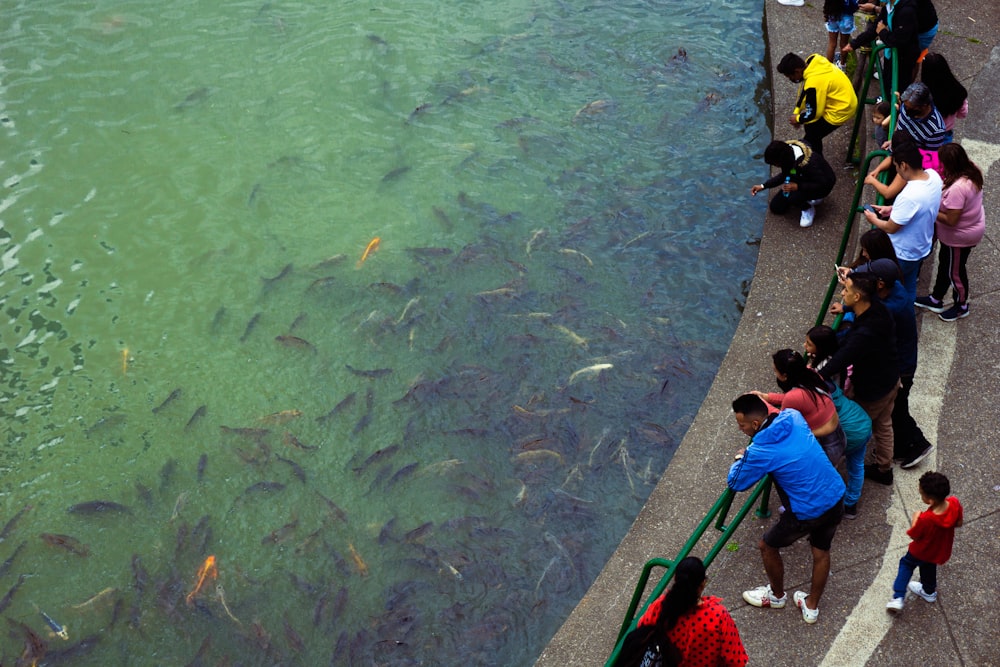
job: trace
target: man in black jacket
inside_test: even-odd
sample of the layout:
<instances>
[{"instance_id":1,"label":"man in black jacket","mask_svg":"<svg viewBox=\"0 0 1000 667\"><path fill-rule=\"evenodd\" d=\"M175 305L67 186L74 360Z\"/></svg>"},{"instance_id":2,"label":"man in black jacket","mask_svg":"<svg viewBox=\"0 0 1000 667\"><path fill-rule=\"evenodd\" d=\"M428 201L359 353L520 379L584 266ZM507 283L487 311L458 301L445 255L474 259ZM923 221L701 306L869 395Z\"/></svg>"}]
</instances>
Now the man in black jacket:
<instances>
[{"instance_id":1,"label":"man in black jacket","mask_svg":"<svg viewBox=\"0 0 1000 667\"><path fill-rule=\"evenodd\" d=\"M827 380L845 373L849 366L853 366L849 396L863 408L872 420L875 465L865 465L865 477L881 484L891 485L893 481L892 467L894 444L892 414L900 379L897 349L892 316L877 297L877 278L869 273L851 273L845 280L842 296L844 306L854 311L855 319L839 349L819 372Z\"/></svg>"},{"instance_id":2,"label":"man in black jacket","mask_svg":"<svg viewBox=\"0 0 1000 667\"><path fill-rule=\"evenodd\" d=\"M767 164L778 167L781 172L762 183L752 186L750 194L755 195L762 190L780 186L780 192L770 201L770 210L777 215L781 215L793 208L800 211L800 227L808 227L812 225L815 215L815 205L831 192L836 182L836 174L820 153L816 153L805 141L789 140L787 141L772 141L765 150L764 159Z\"/></svg>"},{"instance_id":3,"label":"man in black jacket","mask_svg":"<svg viewBox=\"0 0 1000 667\"><path fill-rule=\"evenodd\" d=\"M898 80L895 86L888 89L901 92L913 81L917 61L921 50L918 39L918 16L916 0L890 0L882 6L876 21L870 21L865 31L853 39L842 50L844 57L852 50L868 45L878 37L887 47L895 48L898 58ZM885 73L891 72L891 60L885 60ZM892 83L887 76L886 81ZM887 56L889 51L883 51Z\"/></svg>"}]
</instances>

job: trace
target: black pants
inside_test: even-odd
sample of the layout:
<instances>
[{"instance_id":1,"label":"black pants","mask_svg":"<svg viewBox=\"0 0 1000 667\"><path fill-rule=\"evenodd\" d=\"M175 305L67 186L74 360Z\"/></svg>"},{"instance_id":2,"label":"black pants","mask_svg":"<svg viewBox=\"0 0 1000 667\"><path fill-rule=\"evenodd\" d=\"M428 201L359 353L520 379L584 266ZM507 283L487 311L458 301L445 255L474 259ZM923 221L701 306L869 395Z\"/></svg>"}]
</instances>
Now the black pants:
<instances>
[{"instance_id":1,"label":"black pants","mask_svg":"<svg viewBox=\"0 0 1000 667\"><path fill-rule=\"evenodd\" d=\"M914 376L904 376L900 378L901 384L896 396L891 417L892 421L894 441L894 458L905 459L920 453L931 444L924 435L909 412L908 397L913 384Z\"/></svg>"},{"instance_id":2,"label":"black pants","mask_svg":"<svg viewBox=\"0 0 1000 667\"><path fill-rule=\"evenodd\" d=\"M821 118L818 119L804 125L804 141L808 143L816 153L822 155L823 151L822 142L824 138L840 126L833 125Z\"/></svg>"}]
</instances>

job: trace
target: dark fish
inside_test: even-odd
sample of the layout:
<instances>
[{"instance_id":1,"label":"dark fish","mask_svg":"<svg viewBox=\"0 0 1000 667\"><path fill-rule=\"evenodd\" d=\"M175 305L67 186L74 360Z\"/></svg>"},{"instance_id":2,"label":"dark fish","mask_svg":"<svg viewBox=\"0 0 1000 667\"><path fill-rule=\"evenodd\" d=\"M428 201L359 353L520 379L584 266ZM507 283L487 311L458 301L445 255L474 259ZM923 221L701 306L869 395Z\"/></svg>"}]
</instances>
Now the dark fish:
<instances>
[{"instance_id":1,"label":"dark fish","mask_svg":"<svg viewBox=\"0 0 1000 667\"><path fill-rule=\"evenodd\" d=\"M118 412L100 418L88 428L84 432L87 437L119 425L125 422L126 418L124 413Z\"/></svg>"},{"instance_id":2,"label":"dark fish","mask_svg":"<svg viewBox=\"0 0 1000 667\"><path fill-rule=\"evenodd\" d=\"M83 638L76 642L58 650L51 650L46 653L46 657L45 664L77 664L79 658L91 652L97 645L100 640L100 635L94 634Z\"/></svg>"},{"instance_id":3,"label":"dark fish","mask_svg":"<svg viewBox=\"0 0 1000 667\"><path fill-rule=\"evenodd\" d=\"M394 283L384 281L371 283L369 284L369 288L381 290L393 293L394 294L399 294L403 291L402 287Z\"/></svg>"},{"instance_id":4,"label":"dark fish","mask_svg":"<svg viewBox=\"0 0 1000 667\"><path fill-rule=\"evenodd\" d=\"M352 405L356 398L356 392L351 392L335 406L325 415L319 417L315 420L321 423L329 420Z\"/></svg>"},{"instance_id":5,"label":"dark fish","mask_svg":"<svg viewBox=\"0 0 1000 667\"><path fill-rule=\"evenodd\" d=\"M380 531L378 538L378 543L383 545L390 540L393 536L392 534L395 528L396 521L396 517L393 517L384 525Z\"/></svg>"},{"instance_id":6,"label":"dark fish","mask_svg":"<svg viewBox=\"0 0 1000 667\"><path fill-rule=\"evenodd\" d=\"M342 586L338 591L330 607L331 611L330 610L331 623L336 623L346 608L348 599L348 590L346 586Z\"/></svg>"},{"instance_id":7,"label":"dark fish","mask_svg":"<svg viewBox=\"0 0 1000 667\"><path fill-rule=\"evenodd\" d=\"M315 346L307 340L297 336L287 334L276 336L275 340L286 347L303 350L315 351Z\"/></svg>"},{"instance_id":8,"label":"dark fish","mask_svg":"<svg viewBox=\"0 0 1000 667\"><path fill-rule=\"evenodd\" d=\"M375 45L385 47L389 45L384 39L379 36L375 34L368 34L366 37L369 42Z\"/></svg>"},{"instance_id":9,"label":"dark fish","mask_svg":"<svg viewBox=\"0 0 1000 667\"><path fill-rule=\"evenodd\" d=\"M88 547L72 536L57 534L43 533L38 536L49 545L52 546L62 548L80 557L88 557L90 552Z\"/></svg>"},{"instance_id":10,"label":"dark fish","mask_svg":"<svg viewBox=\"0 0 1000 667\"><path fill-rule=\"evenodd\" d=\"M313 619L314 627L318 627L322 620L323 614L330 599L333 593L333 589L327 589L319 598L314 606L313 615Z\"/></svg>"},{"instance_id":11,"label":"dark fish","mask_svg":"<svg viewBox=\"0 0 1000 667\"><path fill-rule=\"evenodd\" d=\"M395 473L389 480L386 485L387 490L403 479L414 472L417 468L419 464L418 462L414 462L405 466Z\"/></svg>"},{"instance_id":12,"label":"dark fish","mask_svg":"<svg viewBox=\"0 0 1000 667\"><path fill-rule=\"evenodd\" d=\"M7 618L8 623L14 628L20 630L23 638L24 649L16 665L37 665L46 655L48 649L47 644L43 639L28 626L24 623ZM0 602L0 611L7 605Z\"/></svg>"},{"instance_id":13,"label":"dark fish","mask_svg":"<svg viewBox=\"0 0 1000 667\"><path fill-rule=\"evenodd\" d=\"M254 440L258 440L265 437L271 433L270 429L238 427L230 427L222 425L221 424L220 429L222 433L227 434L234 435Z\"/></svg>"},{"instance_id":14,"label":"dark fish","mask_svg":"<svg viewBox=\"0 0 1000 667\"><path fill-rule=\"evenodd\" d=\"M133 582L137 597L140 597L148 584L149 577L147 571L143 565L138 554L133 554L131 561L131 565L133 573Z\"/></svg>"},{"instance_id":15,"label":"dark fish","mask_svg":"<svg viewBox=\"0 0 1000 667\"><path fill-rule=\"evenodd\" d=\"M411 123L416 117L425 112L434 106L430 103L423 103L416 107L409 115L406 121L406 125L407 124Z\"/></svg>"},{"instance_id":16,"label":"dark fish","mask_svg":"<svg viewBox=\"0 0 1000 667\"><path fill-rule=\"evenodd\" d=\"M347 258L346 254L340 253L341 254L334 255L327 258L310 267L312 270L321 271L329 269L342 263Z\"/></svg>"},{"instance_id":17,"label":"dark fish","mask_svg":"<svg viewBox=\"0 0 1000 667\"><path fill-rule=\"evenodd\" d=\"M197 481L200 482L203 480L204 475L207 464L207 454L203 453L199 458L197 465Z\"/></svg>"},{"instance_id":18,"label":"dark fish","mask_svg":"<svg viewBox=\"0 0 1000 667\"><path fill-rule=\"evenodd\" d=\"M416 257L424 257L424 258L445 256L453 254L453 250L451 248L443 247L413 247L405 249L407 252Z\"/></svg>"},{"instance_id":19,"label":"dark fish","mask_svg":"<svg viewBox=\"0 0 1000 667\"><path fill-rule=\"evenodd\" d=\"M200 87L186 96L184 100L174 106L175 111L183 111L201 102L209 96L210 90L208 87Z\"/></svg>"},{"instance_id":20,"label":"dark fish","mask_svg":"<svg viewBox=\"0 0 1000 667\"><path fill-rule=\"evenodd\" d=\"M435 205L432 209L435 216L446 232L449 232L453 231L453 223L445 211Z\"/></svg>"},{"instance_id":21,"label":"dark fish","mask_svg":"<svg viewBox=\"0 0 1000 667\"><path fill-rule=\"evenodd\" d=\"M409 165L398 167L386 173L381 180L382 183L388 183L396 180L411 170Z\"/></svg>"},{"instance_id":22,"label":"dark fish","mask_svg":"<svg viewBox=\"0 0 1000 667\"><path fill-rule=\"evenodd\" d=\"M9 571L17 557L24 548L27 542L21 542L19 546L14 551L12 555L8 557L0 567L0 577L2 577Z\"/></svg>"},{"instance_id":23,"label":"dark fish","mask_svg":"<svg viewBox=\"0 0 1000 667\"><path fill-rule=\"evenodd\" d=\"M213 333L218 331L218 330L221 325L226 313L226 307L221 305L214 315L210 328Z\"/></svg>"},{"instance_id":24,"label":"dark fish","mask_svg":"<svg viewBox=\"0 0 1000 667\"><path fill-rule=\"evenodd\" d=\"M284 624L284 631L286 640L294 653L301 653L305 648L305 642L302 637L289 622L286 617Z\"/></svg>"},{"instance_id":25,"label":"dark fish","mask_svg":"<svg viewBox=\"0 0 1000 667\"><path fill-rule=\"evenodd\" d=\"M152 414L157 414L164 409L171 403L182 395L182 388L175 388L162 403L152 409Z\"/></svg>"},{"instance_id":26,"label":"dark fish","mask_svg":"<svg viewBox=\"0 0 1000 667\"><path fill-rule=\"evenodd\" d=\"M259 313L254 314L247 324L244 332L240 338L240 342L245 342L248 338L258 323L263 313L257 312Z\"/></svg>"},{"instance_id":27,"label":"dark fish","mask_svg":"<svg viewBox=\"0 0 1000 667\"><path fill-rule=\"evenodd\" d=\"M169 485L176 470L177 463L175 459L169 458L164 464L161 469L159 474L160 478L160 492L164 491Z\"/></svg>"},{"instance_id":28,"label":"dark fish","mask_svg":"<svg viewBox=\"0 0 1000 667\"><path fill-rule=\"evenodd\" d=\"M184 429L188 429L204 416L207 412L207 405L200 405L194 412L186 424Z\"/></svg>"},{"instance_id":29,"label":"dark fish","mask_svg":"<svg viewBox=\"0 0 1000 667\"><path fill-rule=\"evenodd\" d=\"M263 289L265 292L271 289L278 282L289 275L293 268L293 263L287 263L278 274L270 278L264 277L261 278L264 284Z\"/></svg>"},{"instance_id":30,"label":"dark fish","mask_svg":"<svg viewBox=\"0 0 1000 667\"><path fill-rule=\"evenodd\" d=\"M357 422L352 430L352 436L356 436L362 431L370 425L372 418L372 412L367 412Z\"/></svg>"},{"instance_id":31,"label":"dark fish","mask_svg":"<svg viewBox=\"0 0 1000 667\"><path fill-rule=\"evenodd\" d=\"M260 481L248 487L244 490L243 495L249 495L260 492L265 493L269 493L273 491L280 491L285 488L285 484L274 481Z\"/></svg>"},{"instance_id":32,"label":"dark fish","mask_svg":"<svg viewBox=\"0 0 1000 667\"><path fill-rule=\"evenodd\" d=\"M374 394L373 390L369 388L366 393L365 401L366 403L366 412L370 413L373 409L374 405Z\"/></svg>"},{"instance_id":33,"label":"dark fish","mask_svg":"<svg viewBox=\"0 0 1000 667\"><path fill-rule=\"evenodd\" d=\"M261 544L278 544L288 539L289 537L299 525L298 519L296 518L270 533L261 540Z\"/></svg>"},{"instance_id":34,"label":"dark fish","mask_svg":"<svg viewBox=\"0 0 1000 667\"><path fill-rule=\"evenodd\" d=\"M248 197L247 204L248 207L252 206L258 194L262 188L262 184L259 182L254 184Z\"/></svg>"},{"instance_id":35,"label":"dark fish","mask_svg":"<svg viewBox=\"0 0 1000 667\"><path fill-rule=\"evenodd\" d=\"M3 542L9 534L13 531L21 517L33 508L31 504L26 505L13 516L4 526L2 530L0 530L0 542Z\"/></svg>"},{"instance_id":36,"label":"dark fish","mask_svg":"<svg viewBox=\"0 0 1000 667\"><path fill-rule=\"evenodd\" d=\"M286 431L283 438L284 444L291 447L305 451L313 451L319 449L319 446L315 445L305 445L295 436L291 433Z\"/></svg>"},{"instance_id":37,"label":"dark fish","mask_svg":"<svg viewBox=\"0 0 1000 667\"><path fill-rule=\"evenodd\" d=\"M147 508L151 508L153 504L153 499L151 490L147 486L137 481L135 484L136 491L139 498Z\"/></svg>"},{"instance_id":38,"label":"dark fish","mask_svg":"<svg viewBox=\"0 0 1000 667\"><path fill-rule=\"evenodd\" d=\"M277 460L288 465L291 469L294 476L300 480L303 484L306 483L306 474L303 468L293 460L287 459L279 455L276 455Z\"/></svg>"},{"instance_id":39,"label":"dark fish","mask_svg":"<svg viewBox=\"0 0 1000 667\"><path fill-rule=\"evenodd\" d=\"M302 312L292 322L289 327L289 331L294 331L299 327L308 319L308 315L306 312Z\"/></svg>"},{"instance_id":40,"label":"dark fish","mask_svg":"<svg viewBox=\"0 0 1000 667\"><path fill-rule=\"evenodd\" d=\"M354 472L359 474L370 466L379 461L396 453L400 448L400 444L395 444L384 448L382 448L373 453L363 462L361 466L354 468Z\"/></svg>"},{"instance_id":41,"label":"dark fish","mask_svg":"<svg viewBox=\"0 0 1000 667\"><path fill-rule=\"evenodd\" d=\"M192 659L186 665L186 667L200 667L203 663L203 661L212 643L212 635L206 635Z\"/></svg>"},{"instance_id":42,"label":"dark fish","mask_svg":"<svg viewBox=\"0 0 1000 667\"><path fill-rule=\"evenodd\" d=\"M306 293L323 289L327 289L335 284L336 280L336 276L325 276L317 279L311 282L310 284L306 289Z\"/></svg>"},{"instance_id":43,"label":"dark fish","mask_svg":"<svg viewBox=\"0 0 1000 667\"><path fill-rule=\"evenodd\" d=\"M385 368L366 370L356 369L346 363L345 368L355 376L362 377L370 379L383 377L394 372L392 368Z\"/></svg>"},{"instance_id":44,"label":"dark fish","mask_svg":"<svg viewBox=\"0 0 1000 667\"><path fill-rule=\"evenodd\" d=\"M423 538L433 527L433 522L426 522L420 526L406 533L403 538L405 542L411 543L416 542Z\"/></svg>"},{"instance_id":45,"label":"dark fish","mask_svg":"<svg viewBox=\"0 0 1000 667\"><path fill-rule=\"evenodd\" d=\"M347 522L347 517L346 512L330 499L321 493L317 492L317 494L325 503L332 516L345 523Z\"/></svg>"},{"instance_id":46,"label":"dark fish","mask_svg":"<svg viewBox=\"0 0 1000 667\"><path fill-rule=\"evenodd\" d=\"M126 506L112 501L100 500L94 500L72 505L66 510L70 513L86 515L112 512L119 513L132 514L132 510Z\"/></svg>"}]
</instances>

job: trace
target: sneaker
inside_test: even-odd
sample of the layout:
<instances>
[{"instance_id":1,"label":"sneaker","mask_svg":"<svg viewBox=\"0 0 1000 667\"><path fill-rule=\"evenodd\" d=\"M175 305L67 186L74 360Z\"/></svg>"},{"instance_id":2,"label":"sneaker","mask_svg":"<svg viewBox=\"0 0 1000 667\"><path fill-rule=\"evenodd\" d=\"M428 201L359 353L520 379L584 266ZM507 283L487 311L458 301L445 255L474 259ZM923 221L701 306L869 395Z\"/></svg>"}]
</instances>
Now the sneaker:
<instances>
[{"instance_id":1,"label":"sneaker","mask_svg":"<svg viewBox=\"0 0 1000 667\"><path fill-rule=\"evenodd\" d=\"M904 469L909 469L914 467L930 454L934 448L929 442L920 452L906 458L901 462L900 467Z\"/></svg>"},{"instance_id":2,"label":"sneaker","mask_svg":"<svg viewBox=\"0 0 1000 667\"><path fill-rule=\"evenodd\" d=\"M775 609L780 609L785 606L787 599L787 593L780 598L775 597L772 592L770 584L743 592L742 597L749 604L756 607L769 607Z\"/></svg>"},{"instance_id":3,"label":"sneaker","mask_svg":"<svg viewBox=\"0 0 1000 667\"><path fill-rule=\"evenodd\" d=\"M928 310L934 313L943 313L946 309L942 301L935 298L931 295L915 298L914 306Z\"/></svg>"},{"instance_id":4,"label":"sneaker","mask_svg":"<svg viewBox=\"0 0 1000 667\"><path fill-rule=\"evenodd\" d=\"M891 468L885 472L878 469L877 465L870 464L864 466L864 478L883 485L893 485L893 472Z\"/></svg>"},{"instance_id":5,"label":"sneaker","mask_svg":"<svg viewBox=\"0 0 1000 667\"><path fill-rule=\"evenodd\" d=\"M886 604L886 610L891 613L896 614L902 611L904 607L905 601L903 597L895 597Z\"/></svg>"},{"instance_id":6,"label":"sneaker","mask_svg":"<svg viewBox=\"0 0 1000 667\"><path fill-rule=\"evenodd\" d=\"M956 304L950 308L938 314L939 319L946 322L950 322L969 316L969 310L968 305L960 306Z\"/></svg>"},{"instance_id":7,"label":"sneaker","mask_svg":"<svg viewBox=\"0 0 1000 667\"><path fill-rule=\"evenodd\" d=\"M806 606L805 601L808 596L808 593L801 591L796 591L793 595L793 599L800 610L801 610L804 621L809 624L815 624L818 618L818 609L810 609Z\"/></svg>"},{"instance_id":8,"label":"sneaker","mask_svg":"<svg viewBox=\"0 0 1000 667\"><path fill-rule=\"evenodd\" d=\"M858 516L857 509L857 503L852 505L844 505L844 518L851 520L855 520Z\"/></svg>"},{"instance_id":9,"label":"sneaker","mask_svg":"<svg viewBox=\"0 0 1000 667\"><path fill-rule=\"evenodd\" d=\"M808 203L813 206L821 204L825 199L825 197L821 197L816 199L808 200Z\"/></svg>"},{"instance_id":10,"label":"sneaker","mask_svg":"<svg viewBox=\"0 0 1000 667\"><path fill-rule=\"evenodd\" d=\"M779 4L786 6L791 6L798 7L804 5L804 0L777 0Z\"/></svg>"},{"instance_id":11,"label":"sneaker","mask_svg":"<svg viewBox=\"0 0 1000 667\"><path fill-rule=\"evenodd\" d=\"M927 594L924 590L921 582L912 581L908 585L908 591L925 600L926 602L931 603L936 602L937 598L937 592Z\"/></svg>"},{"instance_id":12,"label":"sneaker","mask_svg":"<svg viewBox=\"0 0 1000 667\"><path fill-rule=\"evenodd\" d=\"M815 208L811 205L802 211L800 218L800 228L806 228L812 226L815 216Z\"/></svg>"}]
</instances>

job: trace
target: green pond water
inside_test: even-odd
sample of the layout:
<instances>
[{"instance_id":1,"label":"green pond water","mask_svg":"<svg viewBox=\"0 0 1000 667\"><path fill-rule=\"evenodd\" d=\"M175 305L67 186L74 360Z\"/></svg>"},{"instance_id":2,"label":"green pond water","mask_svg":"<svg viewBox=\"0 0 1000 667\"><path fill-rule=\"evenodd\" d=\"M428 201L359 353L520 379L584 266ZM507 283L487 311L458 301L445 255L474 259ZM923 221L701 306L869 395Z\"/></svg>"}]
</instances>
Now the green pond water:
<instances>
[{"instance_id":1,"label":"green pond water","mask_svg":"<svg viewBox=\"0 0 1000 667\"><path fill-rule=\"evenodd\" d=\"M5 3L0 18L0 388L0 595L6 594L0 650L5 663L47 649L42 664L104 665L257 664L530 664L582 595L633 520L693 418L734 331L756 255L764 202L749 199L747 187L765 171L758 155L766 143L760 3L471 1L194 2L32 0ZM69 640L52 637L38 608L66 626ZM195 595L199 568L211 554L217 565Z\"/></svg>"}]
</instances>

